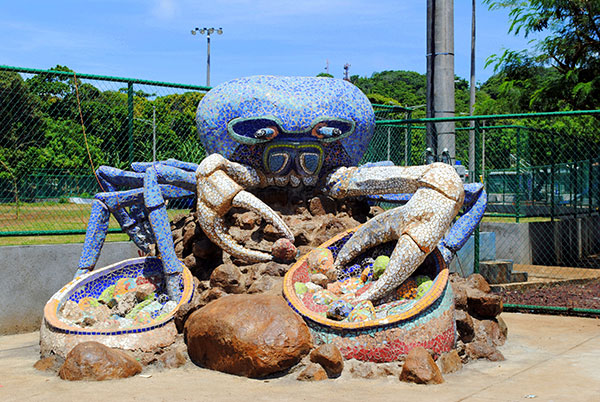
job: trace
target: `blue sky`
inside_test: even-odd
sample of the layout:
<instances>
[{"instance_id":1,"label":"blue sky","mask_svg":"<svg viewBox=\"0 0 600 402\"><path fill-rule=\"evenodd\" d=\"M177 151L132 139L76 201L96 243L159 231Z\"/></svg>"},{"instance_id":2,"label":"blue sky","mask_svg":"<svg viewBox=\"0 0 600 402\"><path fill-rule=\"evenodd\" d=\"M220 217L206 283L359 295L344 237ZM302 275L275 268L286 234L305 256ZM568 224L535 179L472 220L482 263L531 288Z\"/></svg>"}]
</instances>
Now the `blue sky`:
<instances>
[{"instance_id":1,"label":"blue sky","mask_svg":"<svg viewBox=\"0 0 600 402\"><path fill-rule=\"evenodd\" d=\"M222 27L225 34L211 36L211 84L216 84L241 76L259 74L292 75L315 75L323 71L328 58L331 75L342 78L344 63L351 63L350 75L370 76L374 72L389 70L410 70L424 73L426 65L425 54L426 0L222 0L22 0L4 2L0 16L0 64L46 69L58 64L65 65L79 72L204 85L206 77L206 37L200 35L192 36L189 31L194 27ZM502 52L502 48L521 49L528 47L527 40L508 35L508 16L506 11L490 11L478 1L477 80L483 81L493 74L491 66L484 70L485 59L491 54ZM471 0L455 0L455 73L464 78L469 78Z\"/></svg>"}]
</instances>

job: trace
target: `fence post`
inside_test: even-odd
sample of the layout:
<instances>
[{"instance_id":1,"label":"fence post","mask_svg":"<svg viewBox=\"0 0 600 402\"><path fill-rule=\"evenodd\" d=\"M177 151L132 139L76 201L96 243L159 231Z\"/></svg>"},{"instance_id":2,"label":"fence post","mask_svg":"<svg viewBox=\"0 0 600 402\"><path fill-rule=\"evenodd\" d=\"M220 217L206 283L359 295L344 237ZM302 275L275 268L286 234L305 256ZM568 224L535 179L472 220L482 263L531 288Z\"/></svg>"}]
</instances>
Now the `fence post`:
<instances>
[{"instance_id":1,"label":"fence post","mask_svg":"<svg viewBox=\"0 0 600 402\"><path fill-rule=\"evenodd\" d=\"M406 129L406 143L405 162L405 166L410 166L412 163L412 123L408 123L408 125ZM412 119L412 110L411 110L407 112L406 117L408 120Z\"/></svg>"},{"instance_id":2,"label":"fence post","mask_svg":"<svg viewBox=\"0 0 600 402\"><path fill-rule=\"evenodd\" d=\"M575 160L573 165L574 169L574 174L572 175L573 191L573 197L574 217L577 217L578 213L577 209L578 207L577 197L578 193L578 170L579 166L577 160Z\"/></svg>"},{"instance_id":3,"label":"fence post","mask_svg":"<svg viewBox=\"0 0 600 402\"><path fill-rule=\"evenodd\" d=\"M475 180L478 180L481 174L481 165L483 158L482 152L482 148L480 143L481 139L480 124L480 120L474 120L474 127L475 138L474 147L474 152L476 160L474 166L475 171L474 172ZM480 244L480 234L479 225L477 225L474 234L474 248L473 261L474 265L473 270L474 273L479 273ZM485 175L485 172L482 173Z\"/></svg>"},{"instance_id":4,"label":"fence post","mask_svg":"<svg viewBox=\"0 0 600 402\"><path fill-rule=\"evenodd\" d=\"M591 217L592 211L592 159L589 159L588 162L588 211L588 215L590 215Z\"/></svg>"},{"instance_id":5,"label":"fence post","mask_svg":"<svg viewBox=\"0 0 600 402\"><path fill-rule=\"evenodd\" d=\"M520 213L520 194L522 185L521 181L520 166L520 156L521 146L520 142L521 138L521 129L517 127L516 132L516 168L517 188L515 194L515 205L516 219L516 223L519 223Z\"/></svg>"},{"instance_id":6,"label":"fence post","mask_svg":"<svg viewBox=\"0 0 600 402\"><path fill-rule=\"evenodd\" d=\"M555 136L553 131L551 137L552 146L550 147L551 155L551 222L554 222L555 216L555 202L556 204L555 197L555 161L556 159L554 154L556 147L556 141Z\"/></svg>"},{"instance_id":7,"label":"fence post","mask_svg":"<svg viewBox=\"0 0 600 402\"><path fill-rule=\"evenodd\" d=\"M128 100L127 98L128 104L128 159L130 167L133 162L133 130L134 126L133 122L134 100L133 83L128 81Z\"/></svg>"}]
</instances>

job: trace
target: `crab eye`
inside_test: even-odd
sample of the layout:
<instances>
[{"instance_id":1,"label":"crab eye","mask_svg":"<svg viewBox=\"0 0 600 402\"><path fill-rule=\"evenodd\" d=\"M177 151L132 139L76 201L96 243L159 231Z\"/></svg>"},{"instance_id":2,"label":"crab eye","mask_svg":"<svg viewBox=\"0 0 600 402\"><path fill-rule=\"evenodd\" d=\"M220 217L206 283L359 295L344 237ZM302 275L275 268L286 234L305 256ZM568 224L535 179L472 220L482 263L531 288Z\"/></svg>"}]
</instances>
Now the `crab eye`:
<instances>
[{"instance_id":1,"label":"crab eye","mask_svg":"<svg viewBox=\"0 0 600 402\"><path fill-rule=\"evenodd\" d=\"M272 127L268 127L259 129L254 133L255 138L259 139L260 140L270 140L276 137L279 133L277 127L273 126Z\"/></svg>"},{"instance_id":2,"label":"crab eye","mask_svg":"<svg viewBox=\"0 0 600 402\"><path fill-rule=\"evenodd\" d=\"M328 138L341 135L342 131L338 128L330 127L320 127L320 128L316 130L318 134L322 136L324 138Z\"/></svg>"},{"instance_id":3,"label":"crab eye","mask_svg":"<svg viewBox=\"0 0 600 402\"><path fill-rule=\"evenodd\" d=\"M311 133L312 136L317 138L322 142L332 142L346 137L353 133L355 128L355 123L350 120L335 118L324 118L317 122L313 126Z\"/></svg>"},{"instance_id":4,"label":"crab eye","mask_svg":"<svg viewBox=\"0 0 600 402\"><path fill-rule=\"evenodd\" d=\"M230 121L227 126L228 133L234 140L242 144L253 145L270 141L280 133L280 123L275 117L250 117L246 118L237 118Z\"/></svg>"}]
</instances>

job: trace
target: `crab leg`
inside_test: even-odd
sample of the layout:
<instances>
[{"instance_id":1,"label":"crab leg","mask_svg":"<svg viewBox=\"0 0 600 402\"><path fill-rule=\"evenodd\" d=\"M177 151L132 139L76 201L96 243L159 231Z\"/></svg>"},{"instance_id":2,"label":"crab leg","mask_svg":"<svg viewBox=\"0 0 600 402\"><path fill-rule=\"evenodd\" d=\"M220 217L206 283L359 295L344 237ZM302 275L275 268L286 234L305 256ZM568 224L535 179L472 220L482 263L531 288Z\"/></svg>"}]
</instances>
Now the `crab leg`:
<instances>
[{"instance_id":1,"label":"crab leg","mask_svg":"<svg viewBox=\"0 0 600 402\"><path fill-rule=\"evenodd\" d=\"M79 262L79 268L75 275L76 276L80 275L93 269L98 259L108 231L108 225L111 212L120 211L124 211L124 207L131 206L132 215L136 217L135 223L139 225L147 218L147 214L139 205L144 203L144 190L140 188L131 190L101 193L96 195L93 204L85 239L82 255ZM193 193L170 185L159 185L161 197L169 199L193 196ZM146 230L148 230L153 239L154 237L149 226Z\"/></svg>"},{"instance_id":2,"label":"crab leg","mask_svg":"<svg viewBox=\"0 0 600 402\"><path fill-rule=\"evenodd\" d=\"M181 292L179 284L180 275L183 270L183 265L176 256L174 246L171 230L163 196L162 196L155 169L147 169L144 178L144 200L146 207L149 211L149 219L155 235L157 246L162 258L163 265L165 272L167 293L172 300L177 300Z\"/></svg>"},{"instance_id":3,"label":"crab leg","mask_svg":"<svg viewBox=\"0 0 600 402\"><path fill-rule=\"evenodd\" d=\"M412 274L429 253L436 247L462 205L464 197L463 185L459 177L451 166L439 162L431 165L411 167L396 167L340 168L328 177L327 188L332 196L337 198L371 194L398 193L414 193L407 204L382 214L363 225L342 248L339 253L335 264L338 270L371 247L393 240L398 240L388 266L384 273L367 292L361 295L360 299L377 300L385 296Z\"/></svg>"},{"instance_id":4,"label":"crab leg","mask_svg":"<svg viewBox=\"0 0 600 402\"><path fill-rule=\"evenodd\" d=\"M487 203L487 195L481 183L471 183L464 186L465 194L465 199L463 207L466 211L452 226L445 237L442 240L438 246L446 263L450 263L454 255L467 241L483 217Z\"/></svg>"}]
</instances>

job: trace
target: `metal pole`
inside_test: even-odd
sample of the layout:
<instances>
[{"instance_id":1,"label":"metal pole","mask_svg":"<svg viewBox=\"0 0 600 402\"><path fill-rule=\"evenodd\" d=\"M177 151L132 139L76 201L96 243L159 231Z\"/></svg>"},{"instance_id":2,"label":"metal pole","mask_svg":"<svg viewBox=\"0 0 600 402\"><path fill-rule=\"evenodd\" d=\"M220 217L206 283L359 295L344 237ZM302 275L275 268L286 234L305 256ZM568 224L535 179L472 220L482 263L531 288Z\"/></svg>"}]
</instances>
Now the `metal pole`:
<instances>
[{"instance_id":1,"label":"metal pole","mask_svg":"<svg viewBox=\"0 0 600 402\"><path fill-rule=\"evenodd\" d=\"M577 197L578 193L578 171L579 167L578 162L579 161L575 160L574 165L574 174L572 177L574 200L574 217L577 217L578 213L577 209L578 207Z\"/></svg>"},{"instance_id":2,"label":"metal pole","mask_svg":"<svg viewBox=\"0 0 600 402\"><path fill-rule=\"evenodd\" d=\"M207 32L207 71L206 86L209 87L210 87L210 32Z\"/></svg>"},{"instance_id":3,"label":"metal pole","mask_svg":"<svg viewBox=\"0 0 600 402\"><path fill-rule=\"evenodd\" d=\"M155 107L153 104L153 162L156 162L156 118Z\"/></svg>"},{"instance_id":4,"label":"metal pole","mask_svg":"<svg viewBox=\"0 0 600 402\"><path fill-rule=\"evenodd\" d=\"M592 211L592 159L589 159L588 162L588 212L591 217Z\"/></svg>"},{"instance_id":5,"label":"metal pole","mask_svg":"<svg viewBox=\"0 0 600 402\"><path fill-rule=\"evenodd\" d=\"M390 142L390 126L388 126L388 159L386 160L391 161L392 159L390 158L392 158L390 154L391 145Z\"/></svg>"},{"instance_id":6,"label":"metal pole","mask_svg":"<svg viewBox=\"0 0 600 402\"><path fill-rule=\"evenodd\" d=\"M453 0L435 0L436 5L434 25L434 46L435 50L433 61L434 74L433 78L434 82L433 105L435 117L453 117L455 113L454 52L454 13ZM450 121L436 124L437 144L437 159L442 161L442 155L447 152L449 158L448 162L453 166L455 162L455 121Z\"/></svg>"},{"instance_id":7,"label":"metal pole","mask_svg":"<svg viewBox=\"0 0 600 402\"><path fill-rule=\"evenodd\" d=\"M554 222L555 216L555 161L555 157L554 153L556 148L556 142L554 133L551 133L551 141L552 145L550 148L551 156L550 154L551 160L551 216L551 222Z\"/></svg>"},{"instance_id":8,"label":"metal pole","mask_svg":"<svg viewBox=\"0 0 600 402\"><path fill-rule=\"evenodd\" d=\"M470 116L474 116L474 107L476 94L475 81L475 52L476 30L476 1L472 0L472 10L471 33L471 58L470 81L470 93L469 110ZM470 130L469 135L469 174L474 176L475 154L475 134L474 130ZM470 182L475 182L475 180L472 176ZM474 122L470 123L473 127Z\"/></svg>"},{"instance_id":9,"label":"metal pole","mask_svg":"<svg viewBox=\"0 0 600 402\"><path fill-rule=\"evenodd\" d=\"M128 97L128 159L130 166L133 162L133 132L134 126L133 122L134 100L133 83L129 82L128 85L128 93L127 91Z\"/></svg>"},{"instance_id":10,"label":"metal pole","mask_svg":"<svg viewBox=\"0 0 600 402\"><path fill-rule=\"evenodd\" d=\"M435 0L427 0L427 30L426 34L427 42L426 58L427 64L427 68L426 103L426 118L435 118L433 97L434 91L434 57L435 49L434 36ZM437 139L435 131L435 124L428 122L426 125L426 148L431 149L434 155L437 155Z\"/></svg>"},{"instance_id":11,"label":"metal pole","mask_svg":"<svg viewBox=\"0 0 600 402\"><path fill-rule=\"evenodd\" d=\"M475 138L474 147L474 151L476 160L474 167L474 173L477 178L480 174L480 167L482 162L483 150L479 145L479 142L481 138L480 125L480 120L475 120L474 125ZM479 270L480 246L480 234L479 225L477 225L474 234L474 252L473 259L474 263L473 272L478 274Z\"/></svg>"},{"instance_id":12,"label":"metal pole","mask_svg":"<svg viewBox=\"0 0 600 402\"><path fill-rule=\"evenodd\" d=\"M520 147L521 149L520 140L520 132L521 132L520 128L517 128L516 135L516 166L517 188L515 194L515 202L516 222L519 223L520 213L520 196L521 188L522 182L521 184L520 163Z\"/></svg>"},{"instance_id":13,"label":"metal pole","mask_svg":"<svg viewBox=\"0 0 600 402\"><path fill-rule=\"evenodd\" d=\"M410 166L412 163L412 123L408 123L407 134L407 142L408 146L407 147L406 162L405 166Z\"/></svg>"}]
</instances>

